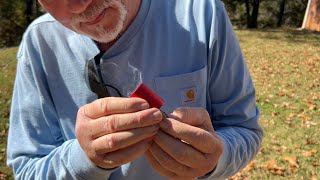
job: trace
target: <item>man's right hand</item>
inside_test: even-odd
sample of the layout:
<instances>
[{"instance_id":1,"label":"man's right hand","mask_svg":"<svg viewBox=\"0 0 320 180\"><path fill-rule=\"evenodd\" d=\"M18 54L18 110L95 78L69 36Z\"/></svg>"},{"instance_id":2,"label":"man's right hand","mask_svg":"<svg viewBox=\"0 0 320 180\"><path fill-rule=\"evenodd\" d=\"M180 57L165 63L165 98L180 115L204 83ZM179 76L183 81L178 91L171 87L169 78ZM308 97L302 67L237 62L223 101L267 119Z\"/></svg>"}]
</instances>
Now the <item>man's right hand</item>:
<instances>
[{"instance_id":1,"label":"man's right hand","mask_svg":"<svg viewBox=\"0 0 320 180\"><path fill-rule=\"evenodd\" d=\"M107 98L99 99L80 108L77 115L76 125L75 129L77 138L82 148L90 160L96 165L102 168L109 169L128 163L145 153L151 145L153 136L158 133L159 125L162 119L162 114L160 110L155 108L149 108L148 104L145 100L138 98L123 98L109 97Z\"/></svg>"}]
</instances>

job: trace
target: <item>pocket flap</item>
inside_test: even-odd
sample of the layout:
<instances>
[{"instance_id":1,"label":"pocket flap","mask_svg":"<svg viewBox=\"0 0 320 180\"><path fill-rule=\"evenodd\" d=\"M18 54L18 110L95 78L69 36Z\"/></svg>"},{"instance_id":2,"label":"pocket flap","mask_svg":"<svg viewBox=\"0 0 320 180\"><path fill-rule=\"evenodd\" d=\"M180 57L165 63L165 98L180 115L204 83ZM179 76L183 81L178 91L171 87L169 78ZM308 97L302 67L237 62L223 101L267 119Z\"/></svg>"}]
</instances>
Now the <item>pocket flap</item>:
<instances>
[{"instance_id":1,"label":"pocket flap","mask_svg":"<svg viewBox=\"0 0 320 180\"><path fill-rule=\"evenodd\" d=\"M179 107L201 107L206 108L206 95L207 73L207 66L202 68L202 69L188 73L171 76L155 78L155 82L157 94L161 96L165 102L164 106L160 109L168 113Z\"/></svg>"}]
</instances>

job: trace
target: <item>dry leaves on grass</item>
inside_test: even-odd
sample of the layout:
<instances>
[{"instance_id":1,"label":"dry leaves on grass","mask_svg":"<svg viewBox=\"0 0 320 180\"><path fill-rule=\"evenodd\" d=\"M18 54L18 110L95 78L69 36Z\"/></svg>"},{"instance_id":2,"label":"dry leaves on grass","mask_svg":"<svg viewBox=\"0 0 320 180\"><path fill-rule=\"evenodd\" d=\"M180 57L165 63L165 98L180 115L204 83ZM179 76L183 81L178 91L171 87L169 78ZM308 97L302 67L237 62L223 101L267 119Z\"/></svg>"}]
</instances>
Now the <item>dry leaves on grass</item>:
<instances>
[{"instance_id":1,"label":"dry leaves on grass","mask_svg":"<svg viewBox=\"0 0 320 180\"><path fill-rule=\"evenodd\" d=\"M242 171L241 171L237 173L233 176L227 179L230 180L245 180L249 179L247 180L251 179L249 177L245 177L243 174L250 171L255 169L256 167L256 160L251 161Z\"/></svg>"},{"instance_id":2,"label":"dry leaves on grass","mask_svg":"<svg viewBox=\"0 0 320 180\"><path fill-rule=\"evenodd\" d=\"M271 160L268 162L264 165L263 165L262 169L263 168L271 172L272 174L277 175L283 176L285 171L285 168L277 165L277 164L276 160Z\"/></svg>"},{"instance_id":3,"label":"dry leaves on grass","mask_svg":"<svg viewBox=\"0 0 320 180\"><path fill-rule=\"evenodd\" d=\"M314 166L320 166L320 161L315 161L311 164Z\"/></svg>"},{"instance_id":4,"label":"dry leaves on grass","mask_svg":"<svg viewBox=\"0 0 320 180\"><path fill-rule=\"evenodd\" d=\"M309 151L305 150L304 150L302 154L303 154L303 156L309 157L314 156L317 152L317 150L315 149L313 149Z\"/></svg>"},{"instance_id":5,"label":"dry leaves on grass","mask_svg":"<svg viewBox=\"0 0 320 180\"><path fill-rule=\"evenodd\" d=\"M296 173L298 170L300 166L299 166L297 162L297 158L296 157L284 156L281 158L285 161L289 162L288 170L292 173Z\"/></svg>"},{"instance_id":6,"label":"dry leaves on grass","mask_svg":"<svg viewBox=\"0 0 320 180\"><path fill-rule=\"evenodd\" d=\"M255 169L256 165L256 160L254 160L250 162L242 171L243 172L248 172L254 169Z\"/></svg>"}]
</instances>

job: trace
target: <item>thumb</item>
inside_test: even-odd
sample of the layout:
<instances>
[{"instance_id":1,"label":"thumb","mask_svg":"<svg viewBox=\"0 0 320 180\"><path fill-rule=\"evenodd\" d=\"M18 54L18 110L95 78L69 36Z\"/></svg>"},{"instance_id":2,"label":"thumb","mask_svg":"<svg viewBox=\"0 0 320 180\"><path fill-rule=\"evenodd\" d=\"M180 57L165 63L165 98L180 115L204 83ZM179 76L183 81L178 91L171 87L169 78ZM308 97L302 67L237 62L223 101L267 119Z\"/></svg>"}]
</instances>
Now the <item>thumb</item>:
<instances>
[{"instance_id":1,"label":"thumb","mask_svg":"<svg viewBox=\"0 0 320 180\"><path fill-rule=\"evenodd\" d=\"M202 126L203 127L207 130L213 130L211 119L208 112L204 109L199 107L182 107L175 109L173 112L168 115L170 119L171 118L177 120L183 123L188 124L192 126L196 126L198 127Z\"/></svg>"}]
</instances>

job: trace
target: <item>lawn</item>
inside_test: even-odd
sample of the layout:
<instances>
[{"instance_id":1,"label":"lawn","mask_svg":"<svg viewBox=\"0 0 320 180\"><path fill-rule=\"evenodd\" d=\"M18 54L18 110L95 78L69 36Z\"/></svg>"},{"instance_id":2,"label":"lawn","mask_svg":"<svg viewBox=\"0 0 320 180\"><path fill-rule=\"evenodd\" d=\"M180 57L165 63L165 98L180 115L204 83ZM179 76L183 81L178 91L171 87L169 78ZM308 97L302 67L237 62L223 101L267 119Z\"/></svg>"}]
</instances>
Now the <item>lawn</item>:
<instances>
[{"instance_id":1,"label":"lawn","mask_svg":"<svg viewBox=\"0 0 320 180\"><path fill-rule=\"evenodd\" d=\"M293 30L269 30L257 31L237 30L236 32L255 83L257 94L257 102L261 111L261 117L260 121L265 130L265 136L262 147L256 158L242 171L229 179L304 179L309 180L320 179L320 107L320 33L309 33ZM16 60L15 55L17 48L11 48L7 49L0 49L0 144L0 179L12 179L10 171L5 165L5 158L6 138L8 130L8 123L10 100L14 77Z\"/></svg>"}]
</instances>

